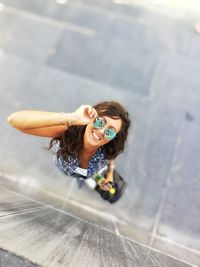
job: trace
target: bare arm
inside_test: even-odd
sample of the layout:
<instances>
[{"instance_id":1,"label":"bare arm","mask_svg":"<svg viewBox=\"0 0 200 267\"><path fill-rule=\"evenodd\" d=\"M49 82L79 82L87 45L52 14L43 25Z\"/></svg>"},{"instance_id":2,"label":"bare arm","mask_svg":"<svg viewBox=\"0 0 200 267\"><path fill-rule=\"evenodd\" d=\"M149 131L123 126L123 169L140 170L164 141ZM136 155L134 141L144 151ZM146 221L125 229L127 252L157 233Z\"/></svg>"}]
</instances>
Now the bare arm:
<instances>
[{"instance_id":1,"label":"bare arm","mask_svg":"<svg viewBox=\"0 0 200 267\"><path fill-rule=\"evenodd\" d=\"M113 182L113 176L115 165L114 160L110 160L109 164L109 168L107 172L106 178L104 182L104 183Z\"/></svg>"},{"instance_id":2,"label":"bare arm","mask_svg":"<svg viewBox=\"0 0 200 267\"><path fill-rule=\"evenodd\" d=\"M72 113L65 113L61 112L61 113L31 110L19 111L11 114L7 119L8 123L13 127L25 133L26 133L38 136L51 137L56 137L61 136L64 131L68 129L68 125L86 125L91 121L92 117L97 116L97 112L89 105L83 105L74 112Z\"/></svg>"},{"instance_id":3,"label":"bare arm","mask_svg":"<svg viewBox=\"0 0 200 267\"><path fill-rule=\"evenodd\" d=\"M64 125L66 129L66 126L63 124L67 124L68 120L68 114L66 113L60 113L41 111L34 111L29 110L25 111L21 111L13 113L9 116L7 120L10 125L20 130L27 130L31 129L48 127L53 126L57 126Z\"/></svg>"},{"instance_id":4,"label":"bare arm","mask_svg":"<svg viewBox=\"0 0 200 267\"><path fill-rule=\"evenodd\" d=\"M66 126L60 125L62 126L54 126L46 127L36 128L25 130L19 130L25 133L37 136L46 137L52 138L61 136L63 132L67 129Z\"/></svg>"},{"instance_id":5,"label":"bare arm","mask_svg":"<svg viewBox=\"0 0 200 267\"><path fill-rule=\"evenodd\" d=\"M114 160L110 160L109 164L109 168L106 174L106 178L102 185L101 184L101 189L106 190L104 191L108 191L109 189L109 188L106 184L110 182L112 183L113 181L114 169L115 167Z\"/></svg>"},{"instance_id":6,"label":"bare arm","mask_svg":"<svg viewBox=\"0 0 200 267\"><path fill-rule=\"evenodd\" d=\"M19 130L25 133L30 134L37 136L50 137L50 138L55 137L61 136L64 131L67 130L67 122L69 119L69 115L66 113L59 113L40 111L33 111L27 110L29 111L21 111L13 113L9 116L7 120L10 125Z\"/></svg>"}]
</instances>

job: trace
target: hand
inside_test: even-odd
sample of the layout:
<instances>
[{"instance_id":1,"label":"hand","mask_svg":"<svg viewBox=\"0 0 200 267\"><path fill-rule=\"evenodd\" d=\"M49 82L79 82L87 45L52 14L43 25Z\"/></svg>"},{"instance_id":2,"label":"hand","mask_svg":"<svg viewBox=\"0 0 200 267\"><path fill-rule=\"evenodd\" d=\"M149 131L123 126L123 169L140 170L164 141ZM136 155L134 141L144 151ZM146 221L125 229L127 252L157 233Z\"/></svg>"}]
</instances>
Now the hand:
<instances>
[{"instance_id":1,"label":"hand","mask_svg":"<svg viewBox=\"0 0 200 267\"><path fill-rule=\"evenodd\" d=\"M111 169L107 171L105 180L104 181L101 185L100 188L105 191L108 191L111 187L112 182L113 184L113 168L111 168ZM110 163L113 167L114 165L114 160L111 160Z\"/></svg>"},{"instance_id":2,"label":"hand","mask_svg":"<svg viewBox=\"0 0 200 267\"><path fill-rule=\"evenodd\" d=\"M72 120L73 121L74 121L73 125L86 125L93 121L94 118L98 116L98 114L97 112L92 106L88 105L81 105L76 111L71 114Z\"/></svg>"},{"instance_id":3,"label":"hand","mask_svg":"<svg viewBox=\"0 0 200 267\"><path fill-rule=\"evenodd\" d=\"M102 185L101 183L100 189L104 190L105 191L109 191L109 190L111 187L110 183L103 183Z\"/></svg>"},{"instance_id":4,"label":"hand","mask_svg":"<svg viewBox=\"0 0 200 267\"><path fill-rule=\"evenodd\" d=\"M100 189L105 190L103 191L107 191L111 188L111 184L113 183L113 171L109 171L111 172L107 172L106 178L102 184L101 183Z\"/></svg>"}]
</instances>

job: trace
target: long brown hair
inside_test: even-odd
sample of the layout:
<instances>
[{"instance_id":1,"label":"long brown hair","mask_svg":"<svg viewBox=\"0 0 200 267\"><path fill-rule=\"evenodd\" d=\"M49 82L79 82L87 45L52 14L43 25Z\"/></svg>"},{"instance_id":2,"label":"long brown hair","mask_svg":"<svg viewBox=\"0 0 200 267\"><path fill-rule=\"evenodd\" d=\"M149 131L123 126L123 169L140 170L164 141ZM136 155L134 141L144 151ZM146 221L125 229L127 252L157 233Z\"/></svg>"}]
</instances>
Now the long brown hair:
<instances>
[{"instance_id":1,"label":"long brown hair","mask_svg":"<svg viewBox=\"0 0 200 267\"><path fill-rule=\"evenodd\" d=\"M105 101L97 104L93 106L96 110L99 116L108 116L114 119L122 119L122 125L120 130L117 134L116 137L106 144L104 146L105 158L110 160L116 158L124 149L125 142L128 135L128 131L130 124L129 114L122 105L117 102L113 101ZM82 126L71 126L65 131L61 137L54 138L50 141L49 150L53 146L54 142L59 140L60 144L60 148L56 154L63 156L67 160L68 155L74 156L78 156L81 151L83 147L83 139L85 131L87 125Z\"/></svg>"}]
</instances>

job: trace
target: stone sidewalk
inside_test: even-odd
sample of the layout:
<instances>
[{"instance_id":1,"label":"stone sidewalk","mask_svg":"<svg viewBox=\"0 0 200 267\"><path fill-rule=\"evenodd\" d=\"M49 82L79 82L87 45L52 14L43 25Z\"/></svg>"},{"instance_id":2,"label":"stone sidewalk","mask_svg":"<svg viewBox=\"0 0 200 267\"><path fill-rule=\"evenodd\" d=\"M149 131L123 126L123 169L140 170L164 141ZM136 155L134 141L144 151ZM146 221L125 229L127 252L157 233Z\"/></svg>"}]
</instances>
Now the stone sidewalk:
<instances>
[{"instance_id":1,"label":"stone sidewalk","mask_svg":"<svg viewBox=\"0 0 200 267\"><path fill-rule=\"evenodd\" d=\"M123 267L134 266L138 267L143 266L162 267L166 266L181 267L192 266L163 254L150 248L135 242L122 236L114 234L106 229L74 216L66 212L32 199L18 192L11 190L7 187L0 185L0 243L3 248L27 259L40 266L57 267L61 266L76 267L80 266L84 267L97 266L102 266L106 267L115 266ZM31 263L23 266L33 266ZM10 266L18 266L14 264Z\"/></svg>"}]
</instances>

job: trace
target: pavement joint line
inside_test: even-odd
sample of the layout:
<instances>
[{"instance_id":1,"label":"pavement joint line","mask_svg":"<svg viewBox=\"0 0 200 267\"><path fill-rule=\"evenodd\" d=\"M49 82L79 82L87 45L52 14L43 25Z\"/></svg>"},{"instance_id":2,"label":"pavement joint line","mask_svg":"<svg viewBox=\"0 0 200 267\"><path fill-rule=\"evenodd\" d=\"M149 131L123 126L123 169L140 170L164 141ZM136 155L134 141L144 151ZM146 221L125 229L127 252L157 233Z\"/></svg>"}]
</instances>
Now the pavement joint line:
<instances>
[{"instance_id":1,"label":"pavement joint line","mask_svg":"<svg viewBox=\"0 0 200 267\"><path fill-rule=\"evenodd\" d=\"M49 208L57 211L67 215L84 222L85 223L101 228L101 229L110 233L115 234L114 232L104 227L102 227L94 223L92 223L88 221L74 215L56 208L51 205L47 205L43 203L33 199L29 197L18 192L16 192L4 186L0 185L0 187L9 191L13 194L19 195L34 202L41 204L47 208ZM125 239L141 246L149 249L148 252L151 250L167 256L173 258L177 260L188 264L189 265L193 267L198 267L198 266L187 262L183 260L172 255L166 253L162 251L150 246L139 242L135 240L123 235L119 233L118 237ZM2 174L3 173L0 173L0 177ZM3 176L3 177L7 178L4 176Z\"/></svg>"},{"instance_id":2,"label":"pavement joint line","mask_svg":"<svg viewBox=\"0 0 200 267\"><path fill-rule=\"evenodd\" d=\"M162 216L163 206L164 208L165 201L167 194L167 192L169 188L169 183L171 174L170 170L166 177L165 184L166 186L164 188L161 199L158 209L158 211L155 220L154 224L150 241L150 245L151 247L154 241L155 237L155 236L158 230L159 225L161 216ZM176 157L178 146L179 148L179 143L176 142L175 148L174 150L173 157L170 163L170 165L172 165ZM178 129L179 136L183 128L184 122L181 122L179 126L179 131ZM170 167L169 169L171 169Z\"/></svg>"},{"instance_id":3,"label":"pavement joint line","mask_svg":"<svg viewBox=\"0 0 200 267\"><path fill-rule=\"evenodd\" d=\"M24 198L32 201L42 205L47 208L49 208L57 211L64 214L72 217L79 220L84 222L85 223L92 225L96 227L100 227L100 228L109 232L113 234L113 231L110 230L104 227L97 225L99 224L92 223L89 221L81 218L70 213L59 209L51 205L46 205L46 204L36 200L32 198L22 194L18 192L16 192L2 185L0 185L0 188L2 188L12 193L13 194L14 194L24 197ZM138 242L138 244L142 245L142 244ZM131 241L135 242L134 240ZM44 190L43 192L45 192Z\"/></svg>"},{"instance_id":4,"label":"pavement joint line","mask_svg":"<svg viewBox=\"0 0 200 267\"><path fill-rule=\"evenodd\" d=\"M106 218L110 221L113 222L117 222L123 225L125 225L128 223L122 220L113 215L110 215L105 212L101 211L95 211L97 210L84 204L82 204L77 201L68 198L67 201L75 206L90 212L100 217ZM63 197L61 197L54 193L48 190L46 190L36 187L38 188L34 188L34 186L31 187L41 192L42 193L46 194L60 200L65 201L67 200ZM4 177L5 178L14 182L20 183L20 179L18 179L14 176L13 175L9 175L0 172L0 176ZM40 204L44 205L46 204L42 203ZM33 201L37 202L36 200ZM24 196L23 193L22 196Z\"/></svg>"},{"instance_id":5,"label":"pavement joint line","mask_svg":"<svg viewBox=\"0 0 200 267\"><path fill-rule=\"evenodd\" d=\"M158 249L153 247L149 247L150 249L148 252L148 257L149 255L149 254L151 251L152 250L156 252L158 252L165 255L166 256L168 256L175 259L180 262L182 262L192 267L199 267L198 265L190 263L191 262L188 262L185 260L181 258L179 258L173 255L169 254L166 254L168 253L162 251Z\"/></svg>"},{"instance_id":6,"label":"pavement joint line","mask_svg":"<svg viewBox=\"0 0 200 267\"><path fill-rule=\"evenodd\" d=\"M75 206L76 206L92 213L96 215L101 217L106 218L110 221L113 222L118 222L125 225L127 223L122 220L121 220L115 216L114 215L110 215L102 211L98 211L94 208L91 207L84 204L82 204L77 201L72 199L68 199L67 201ZM49 193L47 192L46 192L47 194ZM50 194L52 194L51 192ZM60 199L62 199L61 197Z\"/></svg>"},{"instance_id":7,"label":"pavement joint line","mask_svg":"<svg viewBox=\"0 0 200 267\"><path fill-rule=\"evenodd\" d=\"M26 210L24 210L20 212L15 212L14 214L14 212L11 214L0 215L0 220L5 218L12 217L12 216L15 217L18 215L29 213L32 212L30 213L35 212L37 212L38 211L47 209L49 207L41 207L41 208Z\"/></svg>"},{"instance_id":8,"label":"pavement joint line","mask_svg":"<svg viewBox=\"0 0 200 267\"><path fill-rule=\"evenodd\" d=\"M128 14L125 15L117 11L114 12L105 8L101 6L97 6L99 7L97 8L91 5L84 3L84 6L81 2L80 4L74 3L70 3L67 5L74 7L76 7L84 9L90 12L92 12L103 15L106 15L112 18L119 18L126 21L131 22L135 21L135 17L132 16ZM137 18L137 22L146 22L146 20L141 18L138 19L138 16Z\"/></svg>"},{"instance_id":9,"label":"pavement joint line","mask_svg":"<svg viewBox=\"0 0 200 267\"><path fill-rule=\"evenodd\" d=\"M24 260L37 266L38 267L44 267L30 259L25 257L22 255L17 254L15 251L11 250L4 245L1 244L0 247L0 249L4 250L4 251L14 255L15 256L20 258Z\"/></svg>"},{"instance_id":10,"label":"pavement joint line","mask_svg":"<svg viewBox=\"0 0 200 267\"><path fill-rule=\"evenodd\" d=\"M196 249L191 248L184 246L184 245L172 240L167 238L167 237L162 236L158 234L158 236L156 233L156 238L160 240L164 241L171 244L184 249L188 251L198 255L200 256L200 251Z\"/></svg>"},{"instance_id":11,"label":"pavement joint line","mask_svg":"<svg viewBox=\"0 0 200 267\"><path fill-rule=\"evenodd\" d=\"M81 26L67 22L63 22L52 18L47 17L43 15L35 14L31 12L22 10L17 8L6 5L3 10L5 12L23 17L29 19L39 22L43 23L56 27L61 28L75 32L77 32L84 35L92 36L96 34L96 32L92 29Z\"/></svg>"},{"instance_id":12,"label":"pavement joint line","mask_svg":"<svg viewBox=\"0 0 200 267\"><path fill-rule=\"evenodd\" d=\"M80 220L85 222L89 223L91 223L87 221L74 215L62 210L58 209L51 205L46 205L48 204L43 203L32 198L27 196L27 195L22 194L18 192L16 192L12 190L7 188L7 187L0 185L0 188L2 188L12 193L13 194L15 194L25 198L26 199L27 199L42 205L43 206L47 207L45 208L50 208L65 214L73 217Z\"/></svg>"},{"instance_id":13,"label":"pavement joint line","mask_svg":"<svg viewBox=\"0 0 200 267\"><path fill-rule=\"evenodd\" d=\"M140 23L144 23L149 25L149 20L147 23L147 20L141 17L134 17L134 15L121 13L118 11L110 11L113 9L106 9L105 7L99 6L97 7L87 3L82 4L82 2L75 3L69 2L68 5L74 7L81 8L91 12L93 12L104 15L106 14L107 15L114 18L115 17L131 22L136 21ZM134 4L131 6L138 7L142 10L147 10L147 5ZM175 19L180 20L180 16L172 16L172 15L171 11L168 15L166 14L164 14L167 17L173 17L173 19ZM156 10L158 9L152 9L148 8L148 12L151 12L152 14L156 14L160 13ZM155 22L152 22L152 24L155 24ZM163 13L161 14L163 15ZM185 16L185 13L184 14Z\"/></svg>"},{"instance_id":14,"label":"pavement joint line","mask_svg":"<svg viewBox=\"0 0 200 267\"><path fill-rule=\"evenodd\" d=\"M0 185L0 188L2 188L12 193L23 197L27 199L40 204L47 208L49 208L55 210L64 214L72 217L79 220L84 222L85 223L92 225L96 227L100 227L101 229L113 234L115 234L114 232L104 227L98 225L89 221L83 219L65 211L58 209L51 205L46 205L46 204L33 199L32 198L22 194L18 192L16 192L12 190L7 188L7 187ZM119 233L119 237L122 238L124 238L128 240L144 247L152 248L149 246L134 240L123 235ZM163 254L162 250L161 252L160 250L159 252ZM0 173L0 177L2 174L3 173ZM4 176L3 176L3 177L7 178ZM168 256L170 256L169 254Z\"/></svg>"},{"instance_id":15,"label":"pavement joint line","mask_svg":"<svg viewBox=\"0 0 200 267\"><path fill-rule=\"evenodd\" d=\"M114 221L113 223L115 228L115 232L117 236L118 235L119 237L120 233L117 226L116 222Z\"/></svg>"},{"instance_id":16,"label":"pavement joint line","mask_svg":"<svg viewBox=\"0 0 200 267\"><path fill-rule=\"evenodd\" d=\"M144 256L148 257L145 259L147 260L149 256L149 254L152 250L153 251L157 252L164 255L175 259L179 261L180 262L182 262L189 265L189 266L196 267L200 267L196 265L188 262L183 259L181 259L173 255L167 253L158 249L145 244L139 242L127 237L120 234L121 235L119 235L122 241L122 244L125 251L126 251L124 241L123 239L130 241L134 241L135 243L143 246L144 247L150 249L146 252L148 253Z\"/></svg>"}]
</instances>

